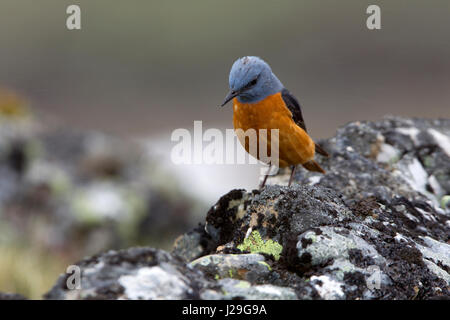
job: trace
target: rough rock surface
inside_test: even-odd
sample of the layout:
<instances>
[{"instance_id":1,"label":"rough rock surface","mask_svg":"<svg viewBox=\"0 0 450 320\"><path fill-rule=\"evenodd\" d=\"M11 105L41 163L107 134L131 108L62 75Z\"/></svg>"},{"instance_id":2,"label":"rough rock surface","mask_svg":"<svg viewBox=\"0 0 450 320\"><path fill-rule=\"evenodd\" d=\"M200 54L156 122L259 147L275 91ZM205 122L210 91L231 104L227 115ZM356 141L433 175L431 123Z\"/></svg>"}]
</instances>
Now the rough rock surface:
<instances>
[{"instance_id":1,"label":"rough rock surface","mask_svg":"<svg viewBox=\"0 0 450 320\"><path fill-rule=\"evenodd\" d=\"M78 299L203 299L255 299L259 298L276 299L296 299L295 291L288 288L281 288L271 285L253 285L249 282L232 279L224 279L217 281L208 278L203 272L192 265L184 263L180 258L162 250L150 248L136 248L118 251L112 251L85 259L76 264L80 269L80 288L68 289L68 286L75 284L71 274L61 275L56 284L45 296L46 299L63 299L67 300Z\"/></svg>"},{"instance_id":2,"label":"rough rock surface","mask_svg":"<svg viewBox=\"0 0 450 320\"><path fill-rule=\"evenodd\" d=\"M46 294L46 299L196 299L200 298L199 290L209 284L201 272L187 265L180 259L164 251L151 248L131 248L126 250L112 251L85 259L76 264L81 270L81 288L73 290L67 289L67 283L71 274L62 275L52 290Z\"/></svg>"},{"instance_id":3,"label":"rough rock surface","mask_svg":"<svg viewBox=\"0 0 450 320\"><path fill-rule=\"evenodd\" d=\"M338 130L336 137L320 142L332 155L328 159L317 157L320 165L328 172L324 175L298 170L296 184L287 188L288 171L270 179L269 184L261 191L232 190L221 198L207 213L206 223L179 237L171 254L153 249L129 249L125 251L111 252L85 260L79 264L83 270L82 291L71 292L63 287L67 276L62 276L55 287L48 293L47 298L133 298L266 299L435 299L450 298L450 120L420 120L388 118L377 122L353 122Z\"/></svg>"}]
</instances>

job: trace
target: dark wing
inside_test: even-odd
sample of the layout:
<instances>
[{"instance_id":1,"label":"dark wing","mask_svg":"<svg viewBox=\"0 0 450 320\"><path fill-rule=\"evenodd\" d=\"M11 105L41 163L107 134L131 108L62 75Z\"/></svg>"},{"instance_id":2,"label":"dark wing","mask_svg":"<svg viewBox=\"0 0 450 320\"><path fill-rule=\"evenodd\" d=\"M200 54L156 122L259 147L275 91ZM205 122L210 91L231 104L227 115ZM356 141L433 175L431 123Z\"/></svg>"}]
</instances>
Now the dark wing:
<instances>
[{"instance_id":1,"label":"dark wing","mask_svg":"<svg viewBox=\"0 0 450 320\"><path fill-rule=\"evenodd\" d=\"M304 130L305 130L306 133L307 131L302 114L300 105L298 101L288 90L284 88L281 93L284 101L286 105L291 112L292 113L294 122Z\"/></svg>"},{"instance_id":2,"label":"dark wing","mask_svg":"<svg viewBox=\"0 0 450 320\"><path fill-rule=\"evenodd\" d=\"M307 131L301 110L301 107L298 101L288 90L284 88L281 93L282 94L282 98L284 101L289 110L291 111L294 122L306 132L308 132ZM315 151L320 154L326 157L329 157L329 155L320 145L316 144L315 145Z\"/></svg>"}]
</instances>

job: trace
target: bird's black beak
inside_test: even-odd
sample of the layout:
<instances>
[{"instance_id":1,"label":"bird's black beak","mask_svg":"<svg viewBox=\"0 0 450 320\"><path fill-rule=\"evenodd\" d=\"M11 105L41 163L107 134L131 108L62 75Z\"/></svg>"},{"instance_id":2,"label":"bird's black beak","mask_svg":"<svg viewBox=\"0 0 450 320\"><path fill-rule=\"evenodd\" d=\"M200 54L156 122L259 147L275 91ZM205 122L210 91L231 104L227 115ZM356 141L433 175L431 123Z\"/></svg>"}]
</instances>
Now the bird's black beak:
<instances>
[{"instance_id":1,"label":"bird's black beak","mask_svg":"<svg viewBox=\"0 0 450 320\"><path fill-rule=\"evenodd\" d=\"M239 95L240 92L238 91L231 90L227 95L225 98L224 102L220 105L222 107L235 97Z\"/></svg>"}]
</instances>

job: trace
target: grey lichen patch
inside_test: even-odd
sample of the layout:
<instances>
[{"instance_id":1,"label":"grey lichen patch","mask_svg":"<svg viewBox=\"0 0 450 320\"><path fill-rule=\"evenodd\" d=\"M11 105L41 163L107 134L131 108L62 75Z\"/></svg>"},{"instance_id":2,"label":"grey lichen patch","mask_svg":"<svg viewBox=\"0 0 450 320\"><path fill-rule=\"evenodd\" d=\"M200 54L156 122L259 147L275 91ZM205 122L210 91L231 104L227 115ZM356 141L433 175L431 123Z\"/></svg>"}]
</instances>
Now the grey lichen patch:
<instances>
[{"instance_id":1,"label":"grey lichen patch","mask_svg":"<svg viewBox=\"0 0 450 320\"><path fill-rule=\"evenodd\" d=\"M424 243L425 241L425 246L418 244L416 246L420 251L424 257L424 261L427 265L429 269L439 277L446 281L450 286L450 245L435 240L429 237L423 237Z\"/></svg>"},{"instance_id":2,"label":"grey lichen patch","mask_svg":"<svg viewBox=\"0 0 450 320\"><path fill-rule=\"evenodd\" d=\"M269 264L265 260L264 256L257 254L212 254L197 259L191 262L189 265L200 270L210 277L213 277L217 279L228 278L240 279L255 282L260 282L269 278L272 270Z\"/></svg>"},{"instance_id":3,"label":"grey lichen patch","mask_svg":"<svg viewBox=\"0 0 450 320\"><path fill-rule=\"evenodd\" d=\"M162 250L146 248L131 248L126 250L112 251L88 258L76 263L82 273L82 286L80 290L72 290L68 289L66 283L68 275L63 275L59 278L57 283L50 292L45 295L47 299L129 299L189 299L198 298L200 289L208 289L212 286L201 272L185 264L181 260ZM76 297L73 296L76 291Z\"/></svg>"},{"instance_id":4,"label":"grey lichen patch","mask_svg":"<svg viewBox=\"0 0 450 320\"><path fill-rule=\"evenodd\" d=\"M390 144L382 143L380 147L379 153L377 155L376 160L379 162L385 163L392 164L396 163L400 158L400 151L391 145Z\"/></svg>"},{"instance_id":5,"label":"grey lichen patch","mask_svg":"<svg viewBox=\"0 0 450 320\"><path fill-rule=\"evenodd\" d=\"M294 300L298 298L294 290L290 288L271 285L253 285L246 281L231 279L223 279L218 281L218 284L222 287L223 297L216 294L203 296L204 299L232 299L238 297L242 299L251 300L259 299L264 300Z\"/></svg>"},{"instance_id":6,"label":"grey lichen patch","mask_svg":"<svg viewBox=\"0 0 450 320\"><path fill-rule=\"evenodd\" d=\"M310 278L310 281L318 292L321 298L328 300L335 300L344 299L345 295L342 289L344 283L335 280L325 275L319 276L314 276Z\"/></svg>"},{"instance_id":7,"label":"grey lichen patch","mask_svg":"<svg viewBox=\"0 0 450 320\"><path fill-rule=\"evenodd\" d=\"M352 249L360 249L366 256L370 256L375 261L382 261L384 260L370 244L360 237L352 230L345 236L334 231L340 228L326 227L321 227L320 229L322 233L318 235L314 231L309 231L299 236L299 239L312 239L312 243L304 248L302 241L299 240L297 244L298 255L300 258L303 254L307 253L311 255L311 265L321 265L336 259L349 259L349 251Z\"/></svg>"},{"instance_id":8,"label":"grey lichen patch","mask_svg":"<svg viewBox=\"0 0 450 320\"><path fill-rule=\"evenodd\" d=\"M187 283L189 281L180 274L176 272L171 273L158 266L153 267L145 267L138 270L135 274L122 276L118 279L118 283L123 286L125 290L124 294L127 299L143 299L147 300L152 299L168 299L172 300L177 299L181 299L192 294L192 290Z\"/></svg>"}]
</instances>

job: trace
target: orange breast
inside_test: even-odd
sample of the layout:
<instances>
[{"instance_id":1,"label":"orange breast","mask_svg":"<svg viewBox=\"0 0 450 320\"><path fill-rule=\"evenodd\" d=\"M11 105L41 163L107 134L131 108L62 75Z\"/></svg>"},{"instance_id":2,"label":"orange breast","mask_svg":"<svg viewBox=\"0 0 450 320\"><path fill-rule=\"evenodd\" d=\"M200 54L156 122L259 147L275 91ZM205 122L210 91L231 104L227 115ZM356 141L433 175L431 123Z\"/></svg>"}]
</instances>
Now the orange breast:
<instances>
[{"instance_id":1,"label":"orange breast","mask_svg":"<svg viewBox=\"0 0 450 320\"><path fill-rule=\"evenodd\" d=\"M280 167L301 164L313 159L315 150L314 143L307 133L293 121L291 112L286 106L281 96L281 93L276 93L259 102L250 104L239 102L237 98L233 98L233 120L235 129L241 129L245 132L249 129L254 129L257 131L258 145L260 136L258 133L260 129L266 129L268 133L267 135L268 139L267 143L269 151L266 151L270 154L270 147L272 143L271 138L270 129L279 129L279 163ZM247 151L253 156L261 160L259 156L260 154L259 150L250 150L248 142L244 137L236 132L241 143Z\"/></svg>"}]
</instances>

